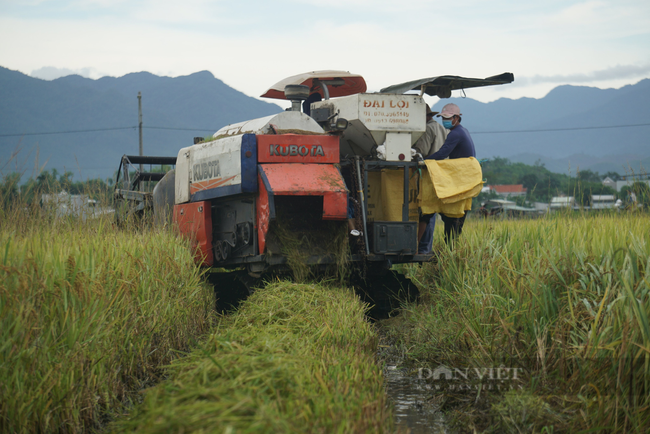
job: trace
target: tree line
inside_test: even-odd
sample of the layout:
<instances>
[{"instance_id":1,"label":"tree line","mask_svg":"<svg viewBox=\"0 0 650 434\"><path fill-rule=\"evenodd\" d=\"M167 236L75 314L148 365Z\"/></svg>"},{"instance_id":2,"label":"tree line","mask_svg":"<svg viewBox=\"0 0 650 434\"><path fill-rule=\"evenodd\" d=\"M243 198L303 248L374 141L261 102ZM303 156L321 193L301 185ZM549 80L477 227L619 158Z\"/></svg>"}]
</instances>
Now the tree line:
<instances>
[{"instance_id":1,"label":"tree line","mask_svg":"<svg viewBox=\"0 0 650 434\"><path fill-rule=\"evenodd\" d=\"M22 173L14 172L4 175L0 184L0 200L4 207L13 203L32 204L40 202L42 194L57 194L61 192L66 192L72 195L83 194L104 204L108 204L112 201L113 179L102 180L98 178L84 181L73 181L74 173L67 171L61 173L56 169L45 170L35 177L31 177L25 182L21 184Z\"/></svg>"},{"instance_id":2,"label":"tree line","mask_svg":"<svg viewBox=\"0 0 650 434\"><path fill-rule=\"evenodd\" d=\"M512 199L520 205L535 202L549 203L552 197L564 195L575 197L576 203L582 206L591 206L591 195L613 195L624 202L630 201L631 193L635 194L637 203L650 207L650 188L645 182L637 182L630 186L624 186L619 193L601 183L607 176L615 181L623 177L615 172L608 172L602 175L590 170L579 171L576 177L552 172L539 163L532 165L510 161L506 158L497 157L482 162L483 179L490 185L501 185L522 184L527 190L527 195ZM64 191L70 194L84 194L102 203L111 205L114 179L94 179L74 182L72 172L68 171L61 173L55 169L42 171L38 176L30 178L21 185L22 173L15 172L5 175L0 183L0 199L3 205L15 202L30 204L40 200L42 194L55 194ZM499 197L496 193L480 193L475 205L480 205L481 202ZM167 171L171 167L164 166L151 171Z\"/></svg>"},{"instance_id":3,"label":"tree line","mask_svg":"<svg viewBox=\"0 0 650 434\"><path fill-rule=\"evenodd\" d=\"M589 170L578 171L576 177L552 172L539 162L533 165L516 162L512 162L506 158L495 157L481 163L484 180L487 180L487 185L503 185L522 184L527 190L527 195L511 199L521 205L536 202L549 203L553 197L562 196L573 196L577 204L581 206L591 206L591 195L613 195L624 202L631 200L631 193L635 194L637 203L650 206L650 187L644 182L636 182L630 186L624 186L619 193L614 189L602 184L603 180L608 177L615 181L620 180L623 176L616 172L609 171L602 175L597 172ZM483 201L498 197L495 193L481 193L477 201L479 204Z\"/></svg>"}]
</instances>

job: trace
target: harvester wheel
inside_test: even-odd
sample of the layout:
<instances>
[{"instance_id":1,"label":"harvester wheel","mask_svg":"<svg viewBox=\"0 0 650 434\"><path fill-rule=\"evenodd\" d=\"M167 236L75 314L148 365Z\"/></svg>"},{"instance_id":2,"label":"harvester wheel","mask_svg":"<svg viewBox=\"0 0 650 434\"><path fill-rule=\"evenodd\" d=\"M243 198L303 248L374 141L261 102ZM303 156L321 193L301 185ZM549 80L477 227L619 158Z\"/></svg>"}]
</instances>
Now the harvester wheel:
<instances>
[{"instance_id":1,"label":"harvester wheel","mask_svg":"<svg viewBox=\"0 0 650 434\"><path fill-rule=\"evenodd\" d=\"M372 307L369 315L376 319L387 318L404 303L417 301L419 294L419 289L412 281L402 274L392 270L385 270L378 267L373 270L368 270L365 280L359 277L353 278L351 283L356 289L363 301L368 302Z\"/></svg>"},{"instance_id":2,"label":"harvester wheel","mask_svg":"<svg viewBox=\"0 0 650 434\"><path fill-rule=\"evenodd\" d=\"M227 242L218 240L216 243L214 249L215 257L215 261L219 262L220 261L227 259L229 256L231 251L231 247Z\"/></svg>"},{"instance_id":3,"label":"harvester wheel","mask_svg":"<svg viewBox=\"0 0 650 434\"><path fill-rule=\"evenodd\" d=\"M244 300L259 286L263 284L263 280L250 277L246 271L234 271L230 272L210 272L206 274L206 279L214 288L217 301L216 308L220 312L226 312L236 308Z\"/></svg>"}]
</instances>

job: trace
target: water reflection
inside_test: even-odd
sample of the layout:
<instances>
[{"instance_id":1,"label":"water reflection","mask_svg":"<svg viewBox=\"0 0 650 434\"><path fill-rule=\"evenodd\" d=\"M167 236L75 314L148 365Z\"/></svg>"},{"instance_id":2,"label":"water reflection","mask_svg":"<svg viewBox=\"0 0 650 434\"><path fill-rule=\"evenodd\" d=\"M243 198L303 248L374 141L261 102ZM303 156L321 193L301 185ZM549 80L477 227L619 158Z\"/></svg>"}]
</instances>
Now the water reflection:
<instances>
[{"instance_id":1,"label":"water reflection","mask_svg":"<svg viewBox=\"0 0 650 434\"><path fill-rule=\"evenodd\" d=\"M395 366L387 366L384 371L387 395L394 404L394 412L397 431L401 433L408 432L412 434L431 433L437 434L447 433L443 416L436 406L429 401L432 395L431 386L426 384L425 380L418 379L417 374L411 376L405 369L400 369Z\"/></svg>"}]
</instances>

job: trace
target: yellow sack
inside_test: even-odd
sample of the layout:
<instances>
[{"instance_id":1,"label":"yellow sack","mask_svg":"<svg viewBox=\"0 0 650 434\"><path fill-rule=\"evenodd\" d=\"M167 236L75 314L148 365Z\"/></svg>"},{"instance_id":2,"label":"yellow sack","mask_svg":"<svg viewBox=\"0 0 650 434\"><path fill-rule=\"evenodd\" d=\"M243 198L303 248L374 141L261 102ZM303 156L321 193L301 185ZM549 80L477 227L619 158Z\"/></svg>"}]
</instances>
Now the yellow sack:
<instances>
[{"instance_id":1,"label":"yellow sack","mask_svg":"<svg viewBox=\"0 0 650 434\"><path fill-rule=\"evenodd\" d=\"M471 209L472 198L479 194L483 186L482 177L482 171L479 163L474 157L469 158L440 160L425 160L427 170L423 171L419 199L423 214L441 213L451 217L462 217L466 211Z\"/></svg>"},{"instance_id":2,"label":"yellow sack","mask_svg":"<svg viewBox=\"0 0 650 434\"><path fill-rule=\"evenodd\" d=\"M383 219L387 221L402 221L402 212L404 192L404 170L382 170L381 175L381 187L383 210ZM413 172L409 172L409 221L418 221L418 205L416 196L418 176L411 176Z\"/></svg>"},{"instance_id":3,"label":"yellow sack","mask_svg":"<svg viewBox=\"0 0 650 434\"><path fill-rule=\"evenodd\" d=\"M368 212L367 217L368 221L402 221L402 217L404 174L403 170L384 170L380 171L368 171L368 183L367 206ZM419 178L410 172L409 177L409 221L418 221L418 201L417 194Z\"/></svg>"}]
</instances>

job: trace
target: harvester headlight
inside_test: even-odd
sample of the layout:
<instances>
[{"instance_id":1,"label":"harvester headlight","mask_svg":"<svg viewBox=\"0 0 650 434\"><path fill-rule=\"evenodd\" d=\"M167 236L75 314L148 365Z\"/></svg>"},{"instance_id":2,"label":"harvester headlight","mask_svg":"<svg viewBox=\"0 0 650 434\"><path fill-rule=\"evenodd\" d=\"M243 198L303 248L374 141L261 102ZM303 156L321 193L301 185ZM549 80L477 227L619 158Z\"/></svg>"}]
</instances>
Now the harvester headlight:
<instances>
[{"instance_id":1,"label":"harvester headlight","mask_svg":"<svg viewBox=\"0 0 650 434\"><path fill-rule=\"evenodd\" d=\"M334 122L331 126L332 130L341 131L345 130L348 126L348 122L346 119L342 118L338 118L335 123Z\"/></svg>"}]
</instances>

